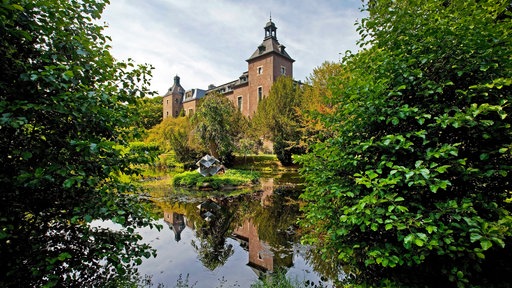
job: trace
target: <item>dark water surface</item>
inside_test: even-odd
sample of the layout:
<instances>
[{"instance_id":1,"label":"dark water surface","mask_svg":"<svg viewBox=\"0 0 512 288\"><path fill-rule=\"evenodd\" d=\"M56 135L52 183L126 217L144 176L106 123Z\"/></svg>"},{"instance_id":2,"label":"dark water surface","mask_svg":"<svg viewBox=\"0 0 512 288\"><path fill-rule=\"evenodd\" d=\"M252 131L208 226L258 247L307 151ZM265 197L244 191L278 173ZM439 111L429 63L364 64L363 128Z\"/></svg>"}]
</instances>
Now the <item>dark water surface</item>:
<instances>
[{"instance_id":1,"label":"dark water surface","mask_svg":"<svg viewBox=\"0 0 512 288\"><path fill-rule=\"evenodd\" d=\"M145 241L151 244L157 251L158 257L144 260L139 269L142 275L149 275L154 285L162 283L166 287L174 287L183 282L190 287L248 287L260 278L270 277L271 273L277 271L284 271L289 278L303 281L311 287L332 287L332 279L342 277L341 271L334 272L327 268L315 250L300 244L300 232L297 225L297 220L300 214L297 198L299 193L292 177L282 176L262 179L261 185L252 192L237 196L178 196L171 192L157 203L160 208L161 218L158 222L164 226L160 231L148 229L139 230Z\"/></svg>"}]
</instances>

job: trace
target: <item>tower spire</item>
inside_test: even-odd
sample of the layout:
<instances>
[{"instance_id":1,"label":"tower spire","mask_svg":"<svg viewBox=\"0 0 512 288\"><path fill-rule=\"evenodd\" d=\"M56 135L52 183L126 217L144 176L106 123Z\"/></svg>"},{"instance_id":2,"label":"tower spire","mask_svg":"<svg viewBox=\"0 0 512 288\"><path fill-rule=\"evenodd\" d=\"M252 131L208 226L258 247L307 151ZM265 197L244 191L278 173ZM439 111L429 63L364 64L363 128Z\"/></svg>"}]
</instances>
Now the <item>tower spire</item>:
<instances>
[{"instance_id":1,"label":"tower spire","mask_svg":"<svg viewBox=\"0 0 512 288\"><path fill-rule=\"evenodd\" d=\"M265 39L272 38L276 39L277 41L277 37L276 32L277 28L273 22L272 23L271 12L270 14L270 18L269 22L265 25L264 30L265 28Z\"/></svg>"}]
</instances>

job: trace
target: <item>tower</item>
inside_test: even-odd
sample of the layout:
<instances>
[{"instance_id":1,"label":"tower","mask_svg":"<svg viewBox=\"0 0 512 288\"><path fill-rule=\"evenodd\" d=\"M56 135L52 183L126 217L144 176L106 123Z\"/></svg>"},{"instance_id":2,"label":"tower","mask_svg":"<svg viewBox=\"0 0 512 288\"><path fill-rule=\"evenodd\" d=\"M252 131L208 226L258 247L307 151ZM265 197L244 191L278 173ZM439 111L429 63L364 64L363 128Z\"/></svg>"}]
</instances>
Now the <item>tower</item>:
<instances>
[{"instance_id":1,"label":"tower","mask_svg":"<svg viewBox=\"0 0 512 288\"><path fill-rule=\"evenodd\" d=\"M252 116L256 110L259 101L268 95L271 87L278 77L283 76L293 77L293 63L294 61L285 50L285 46L279 43L277 36L277 28L270 17L264 28L264 37L263 42L259 45L254 53L246 60L248 63L248 73L249 83L248 92L249 108L248 115Z\"/></svg>"},{"instance_id":2,"label":"tower","mask_svg":"<svg viewBox=\"0 0 512 288\"><path fill-rule=\"evenodd\" d=\"M178 117L180 113L183 108L183 98L185 90L180 83L180 77L176 75L174 78L174 82L167 92L163 97L163 119L170 117Z\"/></svg>"}]
</instances>

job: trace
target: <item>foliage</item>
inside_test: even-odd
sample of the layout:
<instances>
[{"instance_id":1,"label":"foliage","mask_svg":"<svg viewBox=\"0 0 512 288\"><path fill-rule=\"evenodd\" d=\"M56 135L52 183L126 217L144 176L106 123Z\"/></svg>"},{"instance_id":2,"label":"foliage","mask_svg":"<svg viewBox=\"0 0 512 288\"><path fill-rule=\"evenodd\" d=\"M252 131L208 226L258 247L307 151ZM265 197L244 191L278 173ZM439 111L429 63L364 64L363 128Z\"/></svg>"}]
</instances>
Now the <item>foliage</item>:
<instances>
[{"instance_id":1,"label":"foliage","mask_svg":"<svg viewBox=\"0 0 512 288\"><path fill-rule=\"evenodd\" d=\"M140 142L130 142L129 144L129 148L132 153L146 156L146 155L151 157L152 159L157 157L161 152L159 148L156 144Z\"/></svg>"},{"instance_id":2,"label":"foliage","mask_svg":"<svg viewBox=\"0 0 512 288\"><path fill-rule=\"evenodd\" d=\"M145 129L149 129L163 121L162 120L163 115L162 112L162 96L157 96L155 97L146 97L138 99L136 103L137 105L133 108L138 110L139 114L140 114L139 119L136 123L138 127Z\"/></svg>"},{"instance_id":3,"label":"foliage","mask_svg":"<svg viewBox=\"0 0 512 288\"><path fill-rule=\"evenodd\" d=\"M258 130L259 134L264 136L274 142L274 152L283 165L292 165L292 159L290 155L301 152L298 146L298 142L300 139L300 123L297 116L302 104L302 88L292 78L283 76L278 78L273 84L268 97L264 98L259 104L253 122L254 129Z\"/></svg>"},{"instance_id":4,"label":"foliage","mask_svg":"<svg viewBox=\"0 0 512 288\"><path fill-rule=\"evenodd\" d=\"M198 171L188 171L178 174L173 177L171 182L173 186L194 187L199 188L208 183L208 187L215 189L221 188L225 186L238 186L256 183L260 175L256 172L232 169L228 169L225 173L220 173L213 176L207 177L202 176Z\"/></svg>"},{"instance_id":5,"label":"foliage","mask_svg":"<svg viewBox=\"0 0 512 288\"><path fill-rule=\"evenodd\" d=\"M300 129L301 140L298 145L303 149L307 150L309 146L315 142L324 140L332 136L329 126L320 121L322 115L327 115L333 112L333 108L330 103L332 103L333 94L331 85L335 85L331 80L335 77L339 77L345 73L341 63L328 62L324 62L321 66L314 69L308 80L309 85L304 85L303 90L303 102L299 111Z\"/></svg>"},{"instance_id":6,"label":"foliage","mask_svg":"<svg viewBox=\"0 0 512 288\"><path fill-rule=\"evenodd\" d=\"M236 149L234 151L243 156L245 160L249 154L256 154L262 149L263 145L262 141L259 139L254 140L248 137L245 137L240 139L235 143Z\"/></svg>"},{"instance_id":7,"label":"foliage","mask_svg":"<svg viewBox=\"0 0 512 288\"><path fill-rule=\"evenodd\" d=\"M304 241L321 245L326 257L339 259L345 268L355 274L354 283L382 286L386 283L398 286L435 286L439 287L506 286L512 269L510 264L512 223L510 199L512 138L511 119L512 49L510 1L383 1L370 1L369 14L359 25L364 50L343 60L344 72L329 83L334 96L328 103L333 109L331 113L318 113L315 117L325 127L329 127L331 138L314 140L309 154L300 159L308 186L302 197L306 202L302 226L312 232Z\"/></svg>"},{"instance_id":8,"label":"foliage","mask_svg":"<svg viewBox=\"0 0 512 288\"><path fill-rule=\"evenodd\" d=\"M217 94L212 94L202 99L200 105L192 117L192 121L194 128L196 140L208 149L210 154L221 161L227 166L232 159L232 152L235 151L235 144L241 137L246 120L238 110L233 105L229 99L224 96Z\"/></svg>"},{"instance_id":9,"label":"foliage","mask_svg":"<svg viewBox=\"0 0 512 288\"><path fill-rule=\"evenodd\" d=\"M272 154L260 154L256 155L250 155L242 157L236 157L232 168L244 170L259 171L275 171L279 170L279 162L276 156Z\"/></svg>"},{"instance_id":10,"label":"foliage","mask_svg":"<svg viewBox=\"0 0 512 288\"><path fill-rule=\"evenodd\" d=\"M121 182L119 177L136 173L134 164L148 163L150 158L127 147L130 128L139 117L131 107L137 99L146 95L150 72L147 66L135 66L130 62L118 62L109 54L108 38L102 34L103 27L96 24L105 5L105 1L84 0L78 1L1 1L0 6L0 149L0 184L2 188L0 206L0 253L2 257L0 287L107 286L109 282L135 275L132 270L146 257L152 255L148 245L138 243L141 238L133 228L152 225L146 212L133 194L136 190L133 185ZM95 219L113 221L122 227L116 231L89 225Z\"/></svg>"},{"instance_id":11,"label":"foliage","mask_svg":"<svg viewBox=\"0 0 512 288\"><path fill-rule=\"evenodd\" d=\"M198 145L197 145L192 133L192 126L190 123L189 118L185 117L177 117L179 118L168 117L148 131L145 141L147 143L155 143L164 151L174 151L175 159L179 162L184 164L186 168L194 167L197 160L201 158L207 152Z\"/></svg>"}]
</instances>

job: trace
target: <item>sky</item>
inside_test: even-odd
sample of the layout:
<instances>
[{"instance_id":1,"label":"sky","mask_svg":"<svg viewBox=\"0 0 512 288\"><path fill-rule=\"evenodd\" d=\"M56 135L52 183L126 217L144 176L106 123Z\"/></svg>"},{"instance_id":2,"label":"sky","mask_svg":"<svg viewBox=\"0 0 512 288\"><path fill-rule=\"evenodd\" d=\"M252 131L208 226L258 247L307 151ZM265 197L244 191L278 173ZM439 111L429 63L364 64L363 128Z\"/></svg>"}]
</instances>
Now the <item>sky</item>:
<instances>
[{"instance_id":1,"label":"sky","mask_svg":"<svg viewBox=\"0 0 512 288\"><path fill-rule=\"evenodd\" d=\"M174 76L178 75L182 86L187 90L194 88L207 89L209 84L220 85L236 79L247 70L247 60L262 42L264 38L264 27L271 17L277 28L277 39L295 61L293 68L294 79L304 81L310 76L314 69L326 61L338 62L348 49L353 52L358 50L357 42L359 38L355 25L364 15L360 10L362 4L360 0L165 0L111 0L111 4L104 11L102 21L108 26L104 33L112 38L111 52L117 60L133 59L136 64L150 64L154 67L151 88L161 96L172 86Z\"/></svg>"}]
</instances>

